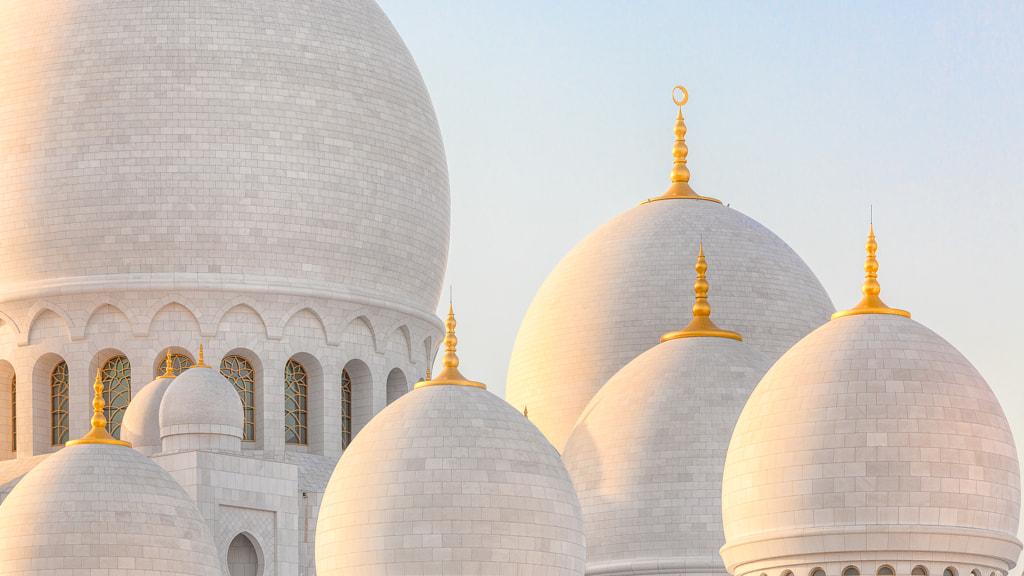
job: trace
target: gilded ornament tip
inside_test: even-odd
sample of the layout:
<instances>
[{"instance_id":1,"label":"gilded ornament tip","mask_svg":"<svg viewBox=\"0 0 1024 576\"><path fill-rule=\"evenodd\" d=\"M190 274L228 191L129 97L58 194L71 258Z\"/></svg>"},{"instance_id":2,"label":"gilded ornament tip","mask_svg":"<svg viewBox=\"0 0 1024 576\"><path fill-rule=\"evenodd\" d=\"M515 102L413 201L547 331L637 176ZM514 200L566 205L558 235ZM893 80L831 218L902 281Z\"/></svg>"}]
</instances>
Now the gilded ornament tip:
<instances>
[{"instance_id":1,"label":"gilded ornament tip","mask_svg":"<svg viewBox=\"0 0 1024 576\"><path fill-rule=\"evenodd\" d=\"M688 148L685 141L685 137L687 130L682 113L682 108L688 101L688 92L685 87L678 85L673 88L672 95L673 102L678 106L677 116L674 129L675 141L673 148L674 164L670 174L671 182L670 188L661 196L646 200L640 204L667 199L692 199L709 200L722 204L718 199L700 196L690 187L690 172L687 165ZM677 92L682 94L677 97Z\"/></svg>"},{"instance_id":2,"label":"gilded ornament tip","mask_svg":"<svg viewBox=\"0 0 1024 576\"><path fill-rule=\"evenodd\" d=\"M680 338L693 337L723 337L742 341L742 337L739 333L720 329L710 318L710 306L707 296L710 286L706 278L706 272L708 268L701 241L695 269L697 273L697 279L694 284L695 301L692 307L693 318L689 324L681 330L667 333L661 337L661 342Z\"/></svg>"},{"instance_id":3,"label":"gilded ornament tip","mask_svg":"<svg viewBox=\"0 0 1024 576\"><path fill-rule=\"evenodd\" d=\"M104 411L105 406L105 402L103 394L104 388L102 377L102 368L98 368L94 384L94 398L92 403L94 410L90 423L92 427L89 433L80 439L67 441L66 446L72 446L82 444L109 444L130 447L131 443L115 439L110 435L106 428L107 422Z\"/></svg>"},{"instance_id":4,"label":"gilded ornament tip","mask_svg":"<svg viewBox=\"0 0 1024 576\"><path fill-rule=\"evenodd\" d=\"M210 366L206 365L204 359L204 347L202 343L200 343L199 347L198 362L191 367L210 368Z\"/></svg>"},{"instance_id":5,"label":"gilded ornament tip","mask_svg":"<svg viewBox=\"0 0 1024 576\"><path fill-rule=\"evenodd\" d=\"M170 378L174 378L175 376L173 369L173 362L172 353L170 349L168 349L165 364L165 372L158 377L158 379Z\"/></svg>"},{"instance_id":6,"label":"gilded ornament tip","mask_svg":"<svg viewBox=\"0 0 1024 576\"><path fill-rule=\"evenodd\" d=\"M862 285L862 298L858 304L850 309L836 312L832 315L832 319L859 314L888 314L904 316L910 318L910 313L904 310L889 308L880 298L880 285L876 278L879 267L876 256L878 246L873 229L873 214L872 221L869 226L869 233L865 246L867 254L863 268L865 272L865 279Z\"/></svg>"},{"instance_id":7,"label":"gilded ornament tip","mask_svg":"<svg viewBox=\"0 0 1024 576\"><path fill-rule=\"evenodd\" d=\"M456 321L453 309L453 305L450 301L449 312L445 323L446 329L446 334L444 338L445 353L442 357L442 369L436 378L431 379L428 367L428 380L416 384L414 388L437 385L462 385L487 389L483 383L469 381L459 372L458 367L460 362L456 350L458 340L455 334Z\"/></svg>"}]
</instances>

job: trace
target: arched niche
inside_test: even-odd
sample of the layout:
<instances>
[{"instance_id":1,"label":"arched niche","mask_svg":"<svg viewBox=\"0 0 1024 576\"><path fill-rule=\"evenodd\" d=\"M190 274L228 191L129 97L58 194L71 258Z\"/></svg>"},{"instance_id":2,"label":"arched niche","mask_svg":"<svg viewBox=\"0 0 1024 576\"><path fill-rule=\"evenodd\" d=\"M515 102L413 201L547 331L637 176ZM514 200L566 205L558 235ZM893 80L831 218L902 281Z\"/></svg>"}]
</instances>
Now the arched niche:
<instances>
[{"instance_id":1,"label":"arched niche","mask_svg":"<svg viewBox=\"0 0 1024 576\"><path fill-rule=\"evenodd\" d=\"M264 564L261 548L247 533L239 533L231 542L228 548L226 562L230 576L262 576Z\"/></svg>"},{"instance_id":2,"label":"arched niche","mask_svg":"<svg viewBox=\"0 0 1024 576\"><path fill-rule=\"evenodd\" d=\"M352 359L343 367L349 377L351 384L351 430L353 438L373 416L373 380L371 372L367 364L360 359Z\"/></svg>"},{"instance_id":3,"label":"arched niche","mask_svg":"<svg viewBox=\"0 0 1024 576\"><path fill-rule=\"evenodd\" d=\"M389 372L386 384L386 402L389 406L408 391L408 380L402 370L398 368L394 368Z\"/></svg>"}]
</instances>

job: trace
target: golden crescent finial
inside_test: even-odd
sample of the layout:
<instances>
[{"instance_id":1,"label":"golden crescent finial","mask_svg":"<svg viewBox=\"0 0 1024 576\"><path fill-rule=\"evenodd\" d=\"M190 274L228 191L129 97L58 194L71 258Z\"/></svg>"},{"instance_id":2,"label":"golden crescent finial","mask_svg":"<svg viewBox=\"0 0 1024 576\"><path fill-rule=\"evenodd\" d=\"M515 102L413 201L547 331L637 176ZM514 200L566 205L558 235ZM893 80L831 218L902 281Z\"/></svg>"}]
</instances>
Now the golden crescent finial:
<instances>
[{"instance_id":1,"label":"golden crescent finial","mask_svg":"<svg viewBox=\"0 0 1024 576\"><path fill-rule=\"evenodd\" d=\"M675 142L673 148L674 165L670 174L672 183L670 187L662 196L640 202L643 204L658 200L671 199L693 199L710 200L722 204L719 200L698 195L689 185L690 173L687 164L688 148L685 142L685 137L687 130L682 113L682 108L688 101L688 91L684 86L678 85L673 88L672 95L673 102L678 106L678 112L674 130L675 136ZM681 100L677 95L677 91L681 91L682 95Z\"/></svg>"},{"instance_id":2,"label":"golden crescent finial","mask_svg":"<svg viewBox=\"0 0 1024 576\"><path fill-rule=\"evenodd\" d=\"M677 106L681 107L685 105L688 101L688 92L685 87L681 85L678 85L673 88L672 95L673 100ZM681 102L676 96L676 90L681 90L683 95Z\"/></svg>"},{"instance_id":3,"label":"golden crescent finial","mask_svg":"<svg viewBox=\"0 0 1024 576\"><path fill-rule=\"evenodd\" d=\"M457 339L455 335L456 322L452 304L450 301L449 312L445 323L446 329L446 334L444 339L445 353L442 358L442 369L435 378L429 380L429 370L427 381L417 383L414 388L437 385L462 385L487 389L483 383L469 381L458 371L459 361L456 351Z\"/></svg>"},{"instance_id":4,"label":"golden crescent finial","mask_svg":"<svg viewBox=\"0 0 1024 576\"><path fill-rule=\"evenodd\" d=\"M661 342L680 338L693 337L723 337L743 341L740 333L719 329L710 318L710 306L708 299L709 284L706 279L706 273L708 266L703 251L703 245L701 241L698 258L695 267L697 274L697 279L694 284L695 301L692 307L693 319L686 327L681 330L667 333L662 336Z\"/></svg>"},{"instance_id":5,"label":"golden crescent finial","mask_svg":"<svg viewBox=\"0 0 1024 576\"><path fill-rule=\"evenodd\" d=\"M890 314L911 317L908 311L889 308L880 298L880 285L877 280L877 272L879 267L876 256L878 245L875 238L872 221L870 225L868 238L865 245L867 256L863 267L865 272L865 279L862 285L862 299L857 305L850 309L836 312L832 315L832 319L853 315L864 314Z\"/></svg>"},{"instance_id":6,"label":"golden crescent finial","mask_svg":"<svg viewBox=\"0 0 1024 576\"><path fill-rule=\"evenodd\" d=\"M105 401L103 395L104 388L102 380L102 368L98 368L94 384L93 415L90 421L92 428L83 438L75 440L71 440L66 443L66 446L70 446L82 444L107 444L131 447L130 443L123 441L114 439L106 429L107 420L104 413Z\"/></svg>"}]
</instances>

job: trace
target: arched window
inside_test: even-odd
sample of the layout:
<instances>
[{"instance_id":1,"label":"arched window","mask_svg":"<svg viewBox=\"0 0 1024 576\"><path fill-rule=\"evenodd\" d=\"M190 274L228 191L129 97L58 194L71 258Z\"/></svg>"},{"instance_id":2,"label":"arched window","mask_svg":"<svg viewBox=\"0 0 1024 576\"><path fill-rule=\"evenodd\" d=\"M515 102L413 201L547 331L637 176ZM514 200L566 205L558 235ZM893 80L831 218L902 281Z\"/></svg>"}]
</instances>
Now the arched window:
<instances>
[{"instance_id":1,"label":"arched window","mask_svg":"<svg viewBox=\"0 0 1024 576\"><path fill-rule=\"evenodd\" d=\"M51 442L53 446L63 445L68 441L69 429L69 376L67 363L62 360L54 369L51 375Z\"/></svg>"},{"instance_id":2,"label":"arched window","mask_svg":"<svg viewBox=\"0 0 1024 576\"><path fill-rule=\"evenodd\" d=\"M11 389L11 412L12 416L11 420L12 424L12 451L17 451L17 433L16 400L16 375L12 376Z\"/></svg>"},{"instance_id":3,"label":"arched window","mask_svg":"<svg viewBox=\"0 0 1024 576\"><path fill-rule=\"evenodd\" d=\"M193 363L189 357L179 354L173 354L170 356L172 372L176 376L180 375L184 371L192 367Z\"/></svg>"},{"instance_id":4,"label":"arched window","mask_svg":"<svg viewBox=\"0 0 1024 576\"><path fill-rule=\"evenodd\" d=\"M877 571L877 576L894 576L894 571L892 567L886 565L882 565Z\"/></svg>"},{"instance_id":5,"label":"arched window","mask_svg":"<svg viewBox=\"0 0 1024 576\"><path fill-rule=\"evenodd\" d=\"M913 568L911 572L912 576L928 576L928 571L922 566L918 565Z\"/></svg>"},{"instance_id":6,"label":"arched window","mask_svg":"<svg viewBox=\"0 0 1024 576\"><path fill-rule=\"evenodd\" d=\"M113 438L119 439L121 423L124 413L130 401L131 393L130 389L131 371L128 359L122 356L116 356L108 360L103 366L101 375L104 391L105 406L104 411L107 422L107 429Z\"/></svg>"},{"instance_id":7,"label":"arched window","mask_svg":"<svg viewBox=\"0 0 1024 576\"><path fill-rule=\"evenodd\" d=\"M957 574L954 568L952 567L948 567L943 571L943 576L957 576Z\"/></svg>"},{"instance_id":8,"label":"arched window","mask_svg":"<svg viewBox=\"0 0 1024 576\"><path fill-rule=\"evenodd\" d=\"M352 437L352 385L350 377L347 370L343 370L342 375L341 397L342 405L341 420L342 428L341 432L342 450L347 449Z\"/></svg>"},{"instance_id":9,"label":"arched window","mask_svg":"<svg viewBox=\"0 0 1024 576\"><path fill-rule=\"evenodd\" d=\"M783 572L782 576L793 576L793 572L788 570L787 570Z\"/></svg>"},{"instance_id":10,"label":"arched window","mask_svg":"<svg viewBox=\"0 0 1024 576\"><path fill-rule=\"evenodd\" d=\"M285 371L285 423L286 427L285 436L286 444L307 445L307 386L308 380L306 371L300 363L294 360L288 360Z\"/></svg>"},{"instance_id":11,"label":"arched window","mask_svg":"<svg viewBox=\"0 0 1024 576\"><path fill-rule=\"evenodd\" d=\"M259 556L253 544L247 536L243 534L238 534L230 543L227 555L227 562L230 576L258 576L259 572Z\"/></svg>"},{"instance_id":12,"label":"arched window","mask_svg":"<svg viewBox=\"0 0 1024 576\"><path fill-rule=\"evenodd\" d=\"M820 568L816 568L812 571L811 576L826 576L826 574L824 570Z\"/></svg>"},{"instance_id":13,"label":"arched window","mask_svg":"<svg viewBox=\"0 0 1024 576\"><path fill-rule=\"evenodd\" d=\"M244 422L243 441L255 441L255 372L250 362L242 356L233 355L223 358L220 367L221 374L233 384L239 396L243 406Z\"/></svg>"},{"instance_id":14,"label":"arched window","mask_svg":"<svg viewBox=\"0 0 1024 576\"><path fill-rule=\"evenodd\" d=\"M843 576L860 576L859 570L854 566L850 566L843 570Z\"/></svg>"}]
</instances>

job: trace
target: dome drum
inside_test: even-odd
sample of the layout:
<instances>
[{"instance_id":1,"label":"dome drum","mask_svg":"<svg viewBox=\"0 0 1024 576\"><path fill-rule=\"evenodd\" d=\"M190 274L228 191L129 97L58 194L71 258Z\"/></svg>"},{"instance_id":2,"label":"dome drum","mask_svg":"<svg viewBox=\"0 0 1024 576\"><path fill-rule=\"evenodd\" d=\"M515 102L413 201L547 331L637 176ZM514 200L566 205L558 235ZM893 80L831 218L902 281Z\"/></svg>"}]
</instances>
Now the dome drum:
<instances>
[{"instance_id":1,"label":"dome drum","mask_svg":"<svg viewBox=\"0 0 1024 576\"><path fill-rule=\"evenodd\" d=\"M924 567L925 576L942 576L946 567L954 567L954 576L983 575L1007 576L1023 549L1016 538L987 531L937 526L931 527L896 525L878 526L838 527L829 529L799 530L729 541L721 550L721 556L729 573L735 576L813 576L816 569L823 569L826 576L843 576L850 567L857 569L858 576L876 576L881 566L893 567L896 575L910 575L915 567Z\"/></svg>"}]
</instances>

